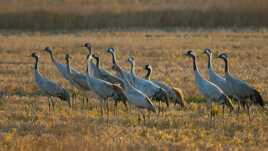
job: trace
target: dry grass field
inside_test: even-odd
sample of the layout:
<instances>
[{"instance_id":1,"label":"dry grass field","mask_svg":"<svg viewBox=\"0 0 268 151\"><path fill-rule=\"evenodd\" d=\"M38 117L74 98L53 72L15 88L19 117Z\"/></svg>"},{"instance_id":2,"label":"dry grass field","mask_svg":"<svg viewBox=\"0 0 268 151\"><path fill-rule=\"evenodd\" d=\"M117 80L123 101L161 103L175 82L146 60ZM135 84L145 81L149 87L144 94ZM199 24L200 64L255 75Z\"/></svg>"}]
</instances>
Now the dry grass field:
<instances>
[{"instance_id":1,"label":"dry grass field","mask_svg":"<svg viewBox=\"0 0 268 151\"><path fill-rule=\"evenodd\" d=\"M137 27L158 28L172 28L176 27L191 28L242 28L262 28L268 26L268 20L267 16L268 10L268 4L267 0L226 0L222 1L218 0L74 0L0 0L0 29L17 29L34 31L39 30L67 30L88 29L119 28Z\"/></svg>"},{"instance_id":2,"label":"dry grass field","mask_svg":"<svg viewBox=\"0 0 268 151\"><path fill-rule=\"evenodd\" d=\"M49 33L18 33L2 32L0 36L0 90L1 94L0 107L0 151L8 150L21 151L55 150L62 151L87 150L198 150L268 150L268 111L255 107L251 110L254 117L250 122L244 111L239 117L234 113L228 113L223 116L219 105L213 110L217 116L214 126L208 124L208 112L203 98L198 91L194 83L191 60L182 55L187 49L195 49L198 56L198 64L202 73L206 76L206 68L207 58L202 52L202 48L213 48L215 55L222 51L230 53L231 72L255 86L261 93L267 102L268 96L268 33L242 32L238 33L228 32L163 32L159 31L133 32L116 31L114 32L86 32L53 34ZM144 72L142 67L149 62L154 68L153 79L159 79L173 86L182 88L188 105L188 109L182 109L173 105L162 114L150 114L145 123L138 121L138 111L134 109L127 113L123 106L119 106L119 116L111 116L107 123L107 117L102 117L96 107L99 104L93 103L95 96L89 96L91 103L85 108L81 109L81 101L77 101L73 109L69 109L66 103L57 102L55 112L48 112L47 98L41 94L35 84L33 77L33 59L29 56L34 50L40 55L41 61L40 67L42 74L71 90L71 87L58 73L48 57L41 49L47 46L55 47L55 56L64 63L64 54L68 52L73 56L72 65L81 71L85 71L85 61L86 49L79 47L85 42L91 42L94 47L94 52L101 56L102 66L111 71L111 56L103 50L107 47L118 47L118 58L120 63L125 69L129 69L127 62L127 57L132 54L136 60L138 75L143 76ZM219 73L223 74L223 61L214 59L214 66Z\"/></svg>"}]
</instances>

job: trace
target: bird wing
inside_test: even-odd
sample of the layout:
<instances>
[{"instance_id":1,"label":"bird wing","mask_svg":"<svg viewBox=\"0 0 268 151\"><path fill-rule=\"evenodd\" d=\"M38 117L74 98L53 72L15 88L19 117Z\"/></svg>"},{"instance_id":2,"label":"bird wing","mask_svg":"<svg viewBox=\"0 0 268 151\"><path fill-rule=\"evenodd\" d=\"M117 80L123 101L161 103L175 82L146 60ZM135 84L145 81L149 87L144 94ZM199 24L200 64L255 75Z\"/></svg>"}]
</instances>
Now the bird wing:
<instances>
[{"instance_id":1,"label":"bird wing","mask_svg":"<svg viewBox=\"0 0 268 151\"><path fill-rule=\"evenodd\" d=\"M59 94L63 93L65 91L64 88L59 85L55 82L44 77L42 79L42 83L39 85L42 90L46 93L53 96L59 96Z\"/></svg>"},{"instance_id":2,"label":"bird wing","mask_svg":"<svg viewBox=\"0 0 268 151\"><path fill-rule=\"evenodd\" d=\"M246 94L247 96L252 95L254 88L251 86L245 81L243 81L231 75L228 75L228 81L229 85L233 88L232 89L236 94L237 95L240 97L246 97Z\"/></svg>"},{"instance_id":3,"label":"bird wing","mask_svg":"<svg viewBox=\"0 0 268 151\"><path fill-rule=\"evenodd\" d=\"M85 90L90 90L90 88L87 84L87 83L86 79L87 81L86 75L79 73L75 73L77 74L72 74L73 76L72 80L75 84L76 85L82 89Z\"/></svg>"},{"instance_id":4,"label":"bird wing","mask_svg":"<svg viewBox=\"0 0 268 151\"><path fill-rule=\"evenodd\" d=\"M228 87L226 79L222 77L213 70L213 69L210 68L208 69L209 81L215 84L221 88L224 92L225 93L228 95L231 95L231 92L229 87Z\"/></svg>"}]
</instances>

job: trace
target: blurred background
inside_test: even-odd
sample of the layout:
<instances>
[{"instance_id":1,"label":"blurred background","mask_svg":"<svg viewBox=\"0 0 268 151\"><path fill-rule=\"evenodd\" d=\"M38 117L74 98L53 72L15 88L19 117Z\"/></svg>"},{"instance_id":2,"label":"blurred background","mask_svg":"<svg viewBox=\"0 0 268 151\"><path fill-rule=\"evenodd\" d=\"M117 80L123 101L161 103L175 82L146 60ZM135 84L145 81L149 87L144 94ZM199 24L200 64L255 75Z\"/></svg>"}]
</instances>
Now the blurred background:
<instances>
[{"instance_id":1,"label":"blurred background","mask_svg":"<svg viewBox=\"0 0 268 151\"><path fill-rule=\"evenodd\" d=\"M214 29L224 28L239 28L260 29L268 25L268 0L0 0L0 29L37 30L77 30L100 29L109 29L142 28L162 28L167 29L172 28L207 29L216 28Z\"/></svg>"}]
</instances>

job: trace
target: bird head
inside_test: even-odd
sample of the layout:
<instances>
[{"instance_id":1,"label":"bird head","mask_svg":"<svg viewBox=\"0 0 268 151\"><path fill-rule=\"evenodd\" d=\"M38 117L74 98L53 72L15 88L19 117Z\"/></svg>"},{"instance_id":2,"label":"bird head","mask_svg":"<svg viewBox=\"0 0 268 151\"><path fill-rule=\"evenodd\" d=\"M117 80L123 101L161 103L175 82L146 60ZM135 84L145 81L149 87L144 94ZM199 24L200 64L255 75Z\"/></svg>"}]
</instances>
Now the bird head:
<instances>
[{"instance_id":1,"label":"bird head","mask_svg":"<svg viewBox=\"0 0 268 151\"><path fill-rule=\"evenodd\" d=\"M40 58L39 57L36 53L37 52L33 52L31 55L31 57L35 58L36 59Z\"/></svg>"},{"instance_id":2,"label":"bird head","mask_svg":"<svg viewBox=\"0 0 268 151\"><path fill-rule=\"evenodd\" d=\"M195 57L195 53L191 50L189 50L183 55L188 56L194 58Z\"/></svg>"},{"instance_id":3,"label":"bird head","mask_svg":"<svg viewBox=\"0 0 268 151\"><path fill-rule=\"evenodd\" d=\"M115 49L111 47L107 48L106 47L106 52L110 53L114 53L115 51Z\"/></svg>"},{"instance_id":4,"label":"bird head","mask_svg":"<svg viewBox=\"0 0 268 151\"><path fill-rule=\"evenodd\" d=\"M134 59L134 57L130 57L132 56L128 57L128 61L131 65L135 60Z\"/></svg>"},{"instance_id":5,"label":"bird head","mask_svg":"<svg viewBox=\"0 0 268 151\"><path fill-rule=\"evenodd\" d=\"M220 58L226 61L227 61L228 57L227 53L222 53L216 58Z\"/></svg>"},{"instance_id":6,"label":"bird head","mask_svg":"<svg viewBox=\"0 0 268 151\"><path fill-rule=\"evenodd\" d=\"M93 46L91 44L87 42L87 44L86 42L83 46L82 44L82 47L90 48L89 49Z\"/></svg>"},{"instance_id":7,"label":"bird head","mask_svg":"<svg viewBox=\"0 0 268 151\"><path fill-rule=\"evenodd\" d=\"M212 54L212 50L208 48L205 48L203 52L208 55L208 56Z\"/></svg>"},{"instance_id":8,"label":"bird head","mask_svg":"<svg viewBox=\"0 0 268 151\"><path fill-rule=\"evenodd\" d=\"M71 56L67 53L65 56L65 60L67 60L71 59Z\"/></svg>"},{"instance_id":9,"label":"bird head","mask_svg":"<svg viewBox=\"0 0 268 151\"><path fill-rule=\"evenodd\" d=\"M151 69L152 69L152 66L150 64L146 64L148 65L145 65L144 69L148 69L146 70Z\"/></svg>"},{"instance_id":10,"label":"bird head","mask_svg":"<svg viewBox=\"0 0 268 151\"><path fill-rule=\"evenodd\" d=\"M45 47L43 50L49 53L52 53L52 48L50 47Z\"/></svg>"}]
</instances>

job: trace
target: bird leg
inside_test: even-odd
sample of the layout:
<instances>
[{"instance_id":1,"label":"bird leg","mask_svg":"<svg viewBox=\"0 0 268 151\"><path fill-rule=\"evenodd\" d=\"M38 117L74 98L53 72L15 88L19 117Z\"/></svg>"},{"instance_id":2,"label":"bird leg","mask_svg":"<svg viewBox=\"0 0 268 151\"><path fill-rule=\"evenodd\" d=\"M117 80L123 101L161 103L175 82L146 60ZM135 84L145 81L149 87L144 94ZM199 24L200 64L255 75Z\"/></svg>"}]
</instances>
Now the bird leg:
<instances>
[{"instance_id":1,"label":"bird leg","mask_svg":"<svg viewBox=\"0 0 268 151\"><path fill-rule=\"evenodd\" d=\"M105 99L106 103L107 113L107 117L109 120L109 97L106 101Z\"/></svg>"},{"instance_id":2,"label":"bird leg","mask_svg":"<svg viewBox=\"0 0 268 151\"><path fill-rule=\"evenodd\" d=\"M86 97L86 104L88 108L88 104L89 100L87 96Z\"/></svg>"},{"instance_id":3,"label":"bird leg","mask_svg":"<svg viewBox=\"0 0 268 151\"><path fill-rule=\"evenodd\" d=\"M245 103L246 109L247 109L247 113L249 118L249 122L251 120L250 111L250 107L248 103Z\"/></svg>"},{"instance_id":4,"label":"bird leg","mask_svg":"<svg viewBox=\"0 0 268 151\"><path fill-rule=\"evenodd\" d=\"M124 101L123 101L123 102L126 109L127 112L128 110L128 106L125 99Z\"/></svg>"},{"instance_id":5,"label":"bird leg","mask_svg":"<svg viewBox=\"0 0 268 151\"><path fill-rule=\"evenodd\" d=\"M224 118L224 114L225 112L224 113L225 109L225 104L222 105L223 116Z\"/></svg>"},{"instance_id":6,"label":"bird leg","mask_svg":"<svg viewBox=\"0 0 268 151\"><path fill-rule=\"evenodd\" d=\"M49 112L50 110L51 105L50 102L50 97L48 97L48 102Z\"/></svg>"},{"instance_id":7,"label":"bird leg","mask_svg":"<svg viewBox=\"0 0 268 151\"><path fill-rule=\"evenodd\" d=\"M51 101L53 112L55 112L55 108L54 107L55 105L51 97Z\"/></svg>"},{"instance_id":8,"label":"bird leg","mask_svg":"<svg viewBox=\"0 0 268 151\"><path fill-rule=\"evenodd\" d=\"M102 99L101 102L99 103L101 103L100 107L101 111L101 115L103 118L103 109L104 103Z\"/></svg>"},{"instance_id":9,"label":"bird leg","mask_svg":"<svg viewBox=\"0 0 268 151\"><path fill-rule=\"evenodd\" d=\"M212 118L213 114L212 111L213 113L212 108L212 101L210 100L208 100L207 103L209 113L208 118L209 116L209 122L211 125L212 122Z\"/></svg>"},{"instance_id":10,"label":"bird leg","mask_svg":"<svg viewBox=\"0 0 268 151\"><path fill-rule=\"evenodd\" d=\"M85 108L84 107L84 97L82 97L82 104L81 109Z\"/></svg>"},{"instance_id":11,"label":"bird leg","mask_svg":"<svg viewBox=\"0 0 268 151\"><path fill-rule=\"evenodd\" d=\"M114 104L114 116L116 116L117 103L117 101L115 101Z\"/></svg>"}]
</instances>

